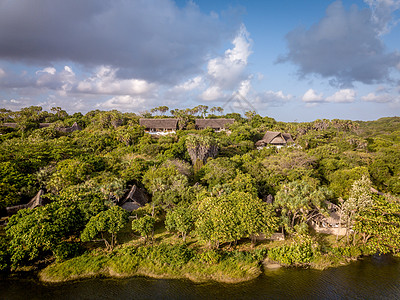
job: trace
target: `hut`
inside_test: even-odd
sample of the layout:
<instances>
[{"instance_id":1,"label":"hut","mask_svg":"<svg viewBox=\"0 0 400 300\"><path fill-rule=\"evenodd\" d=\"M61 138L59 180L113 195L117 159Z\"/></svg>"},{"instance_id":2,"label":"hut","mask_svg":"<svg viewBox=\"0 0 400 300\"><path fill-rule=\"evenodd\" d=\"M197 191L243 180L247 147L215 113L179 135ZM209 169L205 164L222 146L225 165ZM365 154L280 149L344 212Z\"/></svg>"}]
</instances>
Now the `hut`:
<instances>
[{"instance_id":1,"label":"hut","mask_svg":"<svg viewBox=\"0 0 400 300\"><path fill-rule=\"evenodd\" d=\"M159 134L174 133L177 129L178 124L178 120L176 119L169 118L165 119L147 119L141 118L143 119L139 119L139 125L145 127L145 131L151 134Z\"/></svg>"},{"instance_id":2,"label":"hut","mask_svg":"<svg viewBox=\"0 0 400 300\"><path fill-rule=\"evenodd\" d=\"M71 127L65 127L57 128L58 131L65 133L70 133L75 131L79 131L83 129L75 122L74 123Z\"/></svg>"},{"instance_id":3,"label":"hut","mask_svg":"<svg viewBox=\"0 0 400 300\"><path fill-rule=\"evenodd\" d=\"M267 131L264 135L262 139L256 142L256 144L255 144L258 149L262 148L268 145L272 145L277 147L279 148L288 144L289 143L293 143L294 141L289 133L284 133L271 131Z\"/></svg>"},{"instance_id":4,"label":"hut","mask_svg":"<svg viewBox=\"0 0 400 300\"><path fill-rule=\"evenodd\" d=\"M144 191L136 186L137 185L133 185L131 189L127 195L121 200L118 203L119 206L124 209L128 211L132 211L138 209L138 208L144 206L147 202L148 204L148 198Z\"/></svg>"},{"instance_id":5,"label":"hut","mask_svg":"<svg viewBox=\"0 0 400 300\"><path fill-rule=\"evenodd\" d=\"M228 125L235 123L235 119L228 119L222 118L220 119L196 119L195 122L196 129L201 130L207 128L211 128L217 131L224 130L226 129Z\"/></svg>"},{"instance_id":6,"label":"hut","mask_svg":"<svg viewBox=\"0 0 400 300\"><path fill-rule=\"evenodd\" d=\"M6 209L8 217L16 213L21 209L25 209L28 208L33 209L37 207L45 205L45 204L42 198L44 192L43 190L39 190L35 197L34 197L26 204L19 205L8 207Z\"/></svg>"},{"instance_id":7,"label":"hut","mask_svg":"<svg viewBox=\"0 0 400 300\"><path fill-rule=\"evenodd\" d=\"M319 215L319 217L312 221L311 225L316 232L321 233L339 235L346 235L346 227L343 227L341 223L340 211L340 207L328 201L326 201L328 211L328 215Z\"/></svg>"},{"instance_id":8,"label":"hut","mask_svg":"<svg viewBox=\"0 0 400 300\"><path fill-rule=\"evenodd\" d=\"M2 123L1 126L12 128L15 128L13 129L17 128L17 123Z\"/></svg>"}]
</instances>

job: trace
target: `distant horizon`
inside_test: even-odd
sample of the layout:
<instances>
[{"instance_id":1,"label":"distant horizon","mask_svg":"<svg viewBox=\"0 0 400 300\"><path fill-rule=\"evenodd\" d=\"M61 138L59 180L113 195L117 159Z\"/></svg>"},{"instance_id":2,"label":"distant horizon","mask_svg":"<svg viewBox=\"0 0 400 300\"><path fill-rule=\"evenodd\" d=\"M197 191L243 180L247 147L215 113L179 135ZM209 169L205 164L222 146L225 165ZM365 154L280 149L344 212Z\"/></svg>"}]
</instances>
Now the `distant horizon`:
<instances>
[{"instance_id":1,"label":"distant horizon","mask_svg":"<svg viewBox=\"0 0 400 300\"><path fill-rule=\"evenodd\" d=\"M356 119L334 118L317 118L310 120L301 121L299 120L287 121L278 119L269 115L264 115L255 113L259 115L264 118L265 117L273 118L276 122L293 123L303 123L312 122L318 120L332 120L337 119L344 120L359 121L363 122L374 121L378 121L379 119L390 118L399 118L400 116L395 115L393 116L383 116L376 119L370 119L366 120ZM224 117L229 114L234 113L238 113L241 117L246 118L244 114L239 112L233 112L222 112L222 114L216 113L212 113L208 112L206 118L212 115L218 117ZM158 117L168 117L175 118L170 112L171 108L169 111L162 115L157 114L153 113L151 118ZM88 113L97 109L92 109L94 110L69 112L65 110L69 116L71 116L75 113L81 113L84 115ZM133 113L137 116L141 116L141 114L150 112L146 111L141 112L129 111L121 111L117 110L118 112L125 113ZM116 109L112 109L106 110L98 109L99 111L106 112L110 112ZM12 112L16 112L27 107L23 107L20 109L15 110L7 109ZM50 109L46 109L42 108L42 112L43 111L51 112ZM203 117L194 115L196 118L200 119ZM8 108L0 107L0 109L6 109ZM141 117L144 118L149 118L147 117ZM64 110L64 109L62 107L60 108ZM176 108L172 108L172 110L174 109ZM9 122L4 122L7 123Z\"/></svg>"},{"instance_id":2,"label":"distant horizon","mask_svg":"<svg viewBox=\"0 0 400 300\"><path fill-rule=\"evenodd\" d=\"M17 0L0 2L0 107L14 110L33 105L41 106L45 109L60 106L70 113L90 111L95 109L139 112L162 105L179 108L201 105L224 106L236 112L249 109L285 122L304 122L317 119L375 120L400 115L400 0L318 0L296 1L194 0L78 1Z\"/></svg>"}]
</instances>

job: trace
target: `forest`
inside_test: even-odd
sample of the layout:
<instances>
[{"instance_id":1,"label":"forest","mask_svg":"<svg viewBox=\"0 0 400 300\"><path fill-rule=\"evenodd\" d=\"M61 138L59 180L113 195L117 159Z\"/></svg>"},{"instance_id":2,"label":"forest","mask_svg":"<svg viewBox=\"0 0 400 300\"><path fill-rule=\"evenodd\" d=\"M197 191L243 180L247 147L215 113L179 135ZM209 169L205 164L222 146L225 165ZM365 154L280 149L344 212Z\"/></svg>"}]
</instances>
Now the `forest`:
<instances>
[{"instance_id":1,"label":"forest","mask_svg":"<svg viewBox=\"0 0 400 300\"><path fill-rule=\"evenodd\" d=\"M400 117L381 118L375 121L362 121L318 119L312 122L280 122L253 112L224 114L223 108L200 105L190 109L172 109L162 106L140 114L93 110L85 114L79 113L69 114L60 107L54 107L48 112L35 105L18 111L0 110L0 271L7 274L34 270L43 281L54 282L97 276L128 276L143 275L156 277L179 278L185 277L195 281L210 280L236 282L254 278L271 265L324 268L337 266L374 253L400 255ZM141 119L177 119L177 130L166 134L153 134L139 124ZM282 147L270 145L258 148L256 144L267 132L289 133L293 141ZM196 128L196 119L235 119L223 130ZM125 210L122 205L133 192L141 194L134 210ZM41 203L34 208L25 206L39 193ZM334 230L327 233L317 228ZM336 224L329 223L336 215Z\"/></svg>"}]
</instances>

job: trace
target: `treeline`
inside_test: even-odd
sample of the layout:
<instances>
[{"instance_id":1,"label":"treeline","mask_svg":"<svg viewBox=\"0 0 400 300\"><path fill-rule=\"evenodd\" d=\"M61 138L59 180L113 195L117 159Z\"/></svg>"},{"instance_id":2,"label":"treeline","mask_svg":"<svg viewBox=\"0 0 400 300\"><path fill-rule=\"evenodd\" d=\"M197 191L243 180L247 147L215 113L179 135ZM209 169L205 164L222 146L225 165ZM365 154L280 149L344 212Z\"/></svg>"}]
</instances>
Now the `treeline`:
<instances>
[{"instance_id":1,"label":"treeline","mask_svg":"<svg viewBox=\"0 0 400 300\"><path fill-rule=\"evenodd\" d=\"M340 214L340 225L348 229L335 253L352 252L347 247L357 247L365 252L399 253L400 247L400 156L400 118L386 118L371 122L358 122L346 120L318 120L306 123L284 123L249 111L244 116L234 113L223 115L223 109L200 106L192 109L172 109L169 114L178 119L179 129L174 135L151 136L139 124L140 117L168 118L168 107L160 107L139 115L114 111L94 111L70 115L59 107L47 112L40 107L28 107L16 112L0 109L0 123L17 123L16 128L0 127L0 207L4 216L6 207L26 203L41 189L45 191L44 197L50 204L33 209L24 209L4 220L6 224L0 246L0 268L7 269L33 264L45 259L62 261L85 252L93 240L102 239L108 251L112 251L118 243L117 234L129 229L147 242L154 240L154 230L174 232L185 242L189 236L200 252L207 248L233 247L247 238L254 246L260 232L268 236L275 232L282 232L290 239L289 244L271 249L268 255L271 259L285 263L309 263L312 257L324 255L331 251L319 245L310 224L322 218L329 218L329 203L335 206ZM128 212L116 205L134 184L147 192L151 199L150 203L136 211ZM291 133L295 143L279 150L274 146L256 149L254 145L268 131ZM216 132L211 129L193 130L196 117L211 118L232 118L236 120L226 131ZM61 132L56 128L72 126L75 122L83 129L71 133ZM51 123L49 127L39 128L39 123Z\"/></svg>"}]
</instances>

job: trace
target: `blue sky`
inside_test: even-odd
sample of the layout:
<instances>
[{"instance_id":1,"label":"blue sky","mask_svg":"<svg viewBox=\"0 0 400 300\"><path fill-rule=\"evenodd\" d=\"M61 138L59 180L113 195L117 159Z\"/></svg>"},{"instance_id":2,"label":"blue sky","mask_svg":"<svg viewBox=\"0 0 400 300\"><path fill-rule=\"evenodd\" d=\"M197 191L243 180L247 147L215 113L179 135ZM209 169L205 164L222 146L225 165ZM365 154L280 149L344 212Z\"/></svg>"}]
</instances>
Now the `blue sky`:
<instances>
[{"instance_id":1,"label":"blue sky","mask_svg":"<svg viewBox=\"0 0 400 300\"><path fill-rule=\"evenodd\" d=\"M197 105L222 106L226 112L252 110L280 121L311 121L319 118L365 120L400 115L400 24L400 0L337 1L319 0L295 1L215 1L195 0L191 1L153 0L130 1L92 0L83 1L43 0L0 0L0 107L16 110L29 105L41 105L45 110L58 105L70 112L113 109L139 113L164 104L171 108L193 107Z\"/></svg>"}]
</instances>

